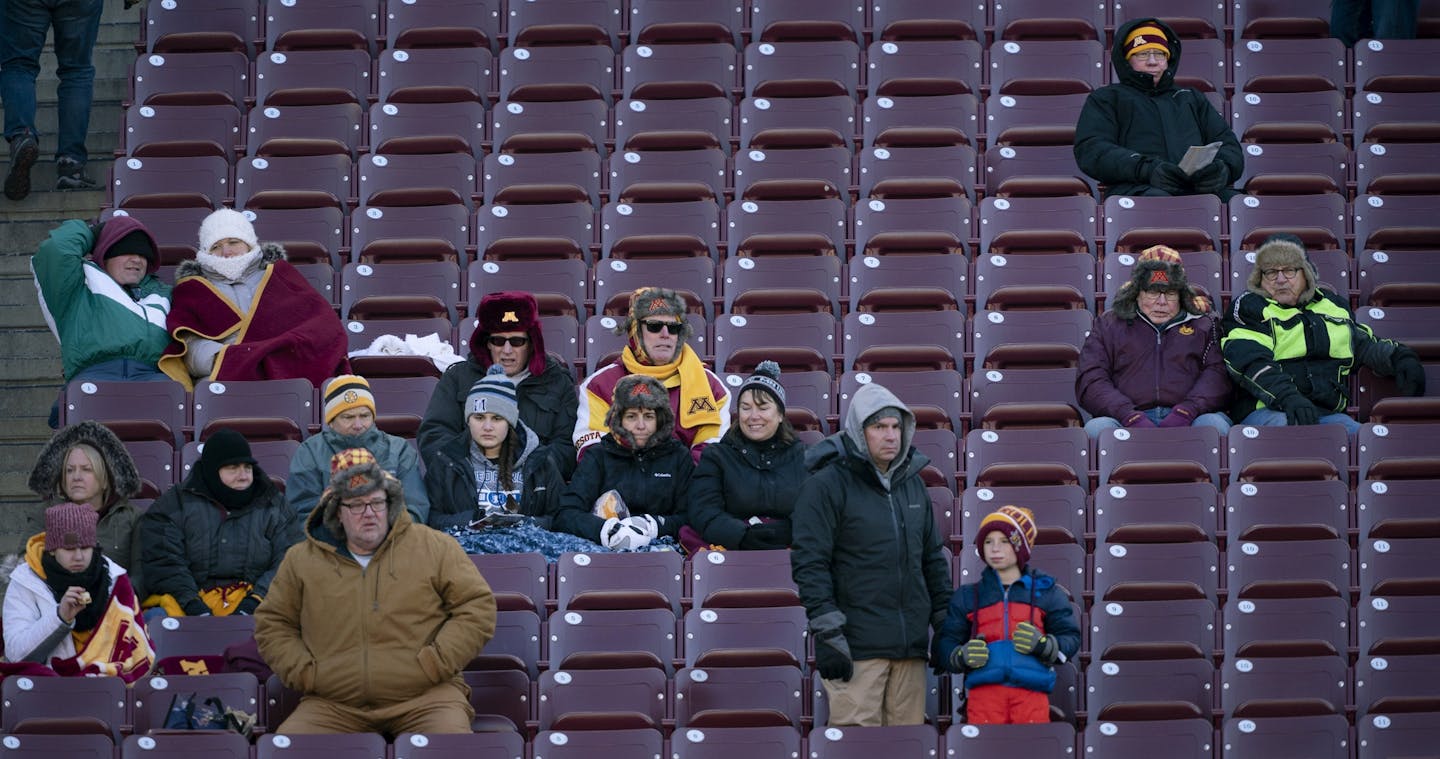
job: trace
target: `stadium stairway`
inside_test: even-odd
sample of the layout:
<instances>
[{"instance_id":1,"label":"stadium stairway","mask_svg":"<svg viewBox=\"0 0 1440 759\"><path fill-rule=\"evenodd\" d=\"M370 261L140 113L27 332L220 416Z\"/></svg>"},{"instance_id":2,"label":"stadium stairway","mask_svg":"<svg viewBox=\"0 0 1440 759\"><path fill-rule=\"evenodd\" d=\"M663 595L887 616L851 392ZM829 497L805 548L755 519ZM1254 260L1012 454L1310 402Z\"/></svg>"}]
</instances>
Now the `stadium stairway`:
<instances>
[{"instance_id":1,"label":"stadium stairway","mask_svg":"<svg viewBox=\"0 0 1440 759\"><path fill-rule=\"evenodd\" d=\"M58 345L43 321L29 267L29 256L57 222L69 218L95 219L105 196L103 192L53 192L56 119L55 60L47 44L37 88L41 159L32 171L33 192L24 201L16 202L0 198L0 421L0 544L0 556L17 552L25 538L41 529L42 511L25 482L40 446L51 434L46 421L58 389L61 372ZM95 51L96 81L87 146L90 153L89 174L102 183L107 181L123 113L121 102L127 93L128 67L134 60L140 8L124 10L120 2L106 3ZM0 176L9 172L8 148L0 140ZM1 571L0 588L9 573Z\"/></svg>"}]
</instances>

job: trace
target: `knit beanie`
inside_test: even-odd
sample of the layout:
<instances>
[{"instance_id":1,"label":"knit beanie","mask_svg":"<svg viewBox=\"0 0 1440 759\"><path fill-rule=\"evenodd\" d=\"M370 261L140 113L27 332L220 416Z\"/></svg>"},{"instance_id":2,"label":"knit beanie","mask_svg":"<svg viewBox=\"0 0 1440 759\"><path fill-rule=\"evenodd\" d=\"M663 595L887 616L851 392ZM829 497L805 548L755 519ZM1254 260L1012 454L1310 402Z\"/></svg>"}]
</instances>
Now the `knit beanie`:
<instances>
[{"instance_id":1,"label":"knit beanie","mask_svg":"<svg viewBox=\"0 0 1440 759\"><path fill-rule=\"evenodd\" d=\"M759 390L771 396L779 407L780 413L784 413L786 400L785 391L779 380L781 369L776 362L769 360L764 360L756 367L752 375L743 382L734 396L736 400L748 390Z\"/></svg>"},{"instance_id":2,"label":"knit beanie","mask_svg":"<svg viewBox=\"0 0 1440 759\"><path fill-rule=\"evenodd\" d=\"M258 238L251 222L240 212L223 208L212 213L203 220L199 231L198 250L207 254L213 245L219 241L232 238L242 240L253 250L259 246Z\"/></svg>"},{"instance_id":3,"label":"knit beanie","mask_svg":"<svg viewBox=\"0 0 1440 759\"><path fill-rule=\"evenodd\" d=\"M347 374L335 377L326 384L324 391L324 420L327 425L331 423L341 414L352 409L361 408L368 408L373 415L377 413L375 400L367 380L361 376Z\"/></svg>"},{"instance_id":4,"label":"knit beanie","mask_svg":"<svg viewBox=\"0 0 1440 759\"><path fill-rule=\"evenodd\" d=\"M1319 282L1317 271L1309 258L1302 240L1297 236L1286 233L1279 233L1266 238L1255 252L1255 265L1251 272L1247 283L1250 290L1265 295L1262 285L1264 270L1274 268L1297 268L1302 270L1306 279L1306 284L1300 295L1298 302L1305 303L1312 299Z\"/></svg>"},{"instance_id":5,"label":"knit beanie","mask_svg":"<svg viewBox=\"0 0 1440 759\"><path fill-rule=\"evenodd\" d=\"M107 249L103 256L104 261L116 256L131 254L143 256L151 267L158 263L158 253L149 234L144 229L136 229L123 236Z\"/></svg>"},{"instance_id":6,"label":"knit beanie","mask_svg":"<svg viewBox=\"0 0 1440 759\"><path fill-rule=\"evenodd\" d=\"M673 435L674 413L670 405L669 393L659 381L646 375L632 374L621 378L614 388L611 404L606 416L606 425L614 436L630 447L634 447L633 437L621 426L625 411L633 408L654 410L656 414L656 431L649 439L648 447Z\"/></svg>"},{"instance_id":7,"label":"knit beanie","mask_svg":"<svg viewBox=\"0 0 1440 759\"><path fill-rule=\"evenodd\" d=\"M870 414L863 422L862 427L868 427L886 419L895 419L903 422L903 415L900 409L894 406L886 406Z\"/></svg>"},{"instance_id":8,"label":"knit beanie","mask_svg":"<svg viewBox=\"0 0 1440 759\"><path fill-rule=\"evenodd\" d=\"M678 337L678 343L686 343L692 331L686 318L686 304L684 298L675 291L665 288L648 286L635 289L630 299L628 313L623 323L617 327L616 333L628 336L636 353L643 353L643 341L641 336L642 322L654 316L670 316L678 319L681 325L681 331ZM650 357L641 355L641 360L647 364Z\"/></svg>"},{"instance_id":9,"label":"knit beanie","mask_svg":"<svg viewBox=\"0 0 1440 759\"><path fill-rule=\"evenodd\" d=\"M480 357L484 366L489 366L490 360L486 340L492 333L523 331L529 336L531 350L528 369L531 375L539 376L545 371L546 352L537 301L531 293L522 291L503 291L489 294L483 297L476 311L477 324L472 334L470 342L472 355Z\"/></svg>"},{"instance_id":10,"label":"knit beanie","mask_svg":"<svg viewBox=\"0 0 1440 759\"><path fill-rule=\"evenodd\" d=\"M1125 40L1126 58L1127 60L1139 53L1151 50L1156 50L1164 53L1168 57L1172 55L1168 42L1167 34L1161 28L1152 24L1144 24L1132 30Z\"/></svg>"},{"instance_id":11,"label":"knit beanie","mask_svg":"<svg viewBox=\"0 0 1440 759\"><path fill-rule=\"evenodd\" d=\"M503 417L513 429L519 420L518 402L516 386L505 374L503 368L497 365L492 365L485 376L473 384L467 397L465 407L465 416L483 413L493 413Z\"/></svg>"},{"instance_id":12,"label":"knit beanie","mask_svg":"<svg viewBox=\"0 0 1440 759\"><path fill-rule=\"evenodd\" d=\"M221 428L212 434L203 444L199 460L195 467L210 494L228 509L238 508L250 502L259 489L266 476L258 466L258 462L252 455L248 442L241 433L229 428ZM225 485L220 477L219 470L227 465L247 463L254 467L252 483L246 490L240 491Z\"/></svg>"},{"instance_id":13,"label":"knit beanie","mask_svg":"<svg viewBox=\"0 0 1440 759\"><path fill-rule=\"evenodd\" d=\"M1019 566L1023 567L1028 564L1032 548L1038 533L1033 514L1029 509L1006 504L982 519L976 533L975 544L977 554L984 558L983 547L986 536L991 531L998 530L1002 532L1015 550Z\"/></svg>"},{"instance_id":14,"label":"knit beanie","mask_svg":"<svg viewBox=\"0 0 1440 759\"><path fill-rule=\"evenodd\" d=\"M96 546L97 542L97 531L98 513L90 506L69 502L65 502L46 509L44 517L45 523L44 550L53 551L61 548L70 549L79 549Z\"/></svg>"}]
</instances>

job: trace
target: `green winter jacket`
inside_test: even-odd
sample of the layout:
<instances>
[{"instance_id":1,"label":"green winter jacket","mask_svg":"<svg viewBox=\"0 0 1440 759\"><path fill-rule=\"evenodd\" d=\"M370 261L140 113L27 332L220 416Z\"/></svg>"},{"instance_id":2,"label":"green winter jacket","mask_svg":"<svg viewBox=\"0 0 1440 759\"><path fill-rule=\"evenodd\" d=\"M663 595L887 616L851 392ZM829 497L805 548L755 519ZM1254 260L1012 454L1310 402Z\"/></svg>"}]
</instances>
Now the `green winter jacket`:
<instances>
[{"instance_id":1,"label":"green winter jacket","mask_svg":"<svg viewBox=\"0 0 1440 759\"><path fill-rule=\"evenodd\" d=\"M171 286L155 277L155 263L137 285L123 288L103 269L104 252L131 231L144 230L139 221L127 216L117 216L104 223L98 238L82 220L68 220L52 231L30 260L44 319L61 346L64 379L68 381L84 368L115 359L129 359L154 365L171 340L165 324L170 307Z\"/></svg>"}]
</instances>

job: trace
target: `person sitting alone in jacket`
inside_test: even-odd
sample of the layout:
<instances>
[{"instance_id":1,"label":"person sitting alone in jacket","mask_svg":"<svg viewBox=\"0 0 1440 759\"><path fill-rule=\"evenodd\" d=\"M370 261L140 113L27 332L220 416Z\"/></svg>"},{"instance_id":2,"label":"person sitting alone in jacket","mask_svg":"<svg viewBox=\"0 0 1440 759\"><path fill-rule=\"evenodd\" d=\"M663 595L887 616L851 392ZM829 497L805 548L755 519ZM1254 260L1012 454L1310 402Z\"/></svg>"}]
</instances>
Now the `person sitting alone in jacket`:
<instances>
[{"instance_id":1,"label":"person sitting alone in jacket","mask_svg":"<svg viewBox=\"0 0 1440 759\"><path fill-rule=\"evenodd\" d=\"M1111 56L1117 82L1095 90L1087 98L1076 124L1073 151L1078 167L1089 176L1107 185L1106 196L1171 196L1213 194L1225 202L1239 192L1230 186L1244 170L1244 157L1236 136L1226 121L1199 91L1174 85L1181 57L1181 42L1169 26L1154 18L1127 21L1116 30ZM1179 165L1189 147L1207 145L1213 142L1221 143L1212 162L1188 175Z\"/></svg>"},{"instance_id":2,"label":"person sitting alone in jacket","mask_svg":"<svg viewBox=\"0 0 1440 759\"><path fill-rule=\"evenodd\" d=\"M737 418L719 442L705 448L690 485L689 504L692 525L706 544L719 545L727 549L765 550L789 548L792 535L790 518L800 487L808 475L804 461L806 446L798 440L785 412L785 391L779 380L781 369L774 361L762 361L736 392Z\"/></svg>"},{"instance_id":3,"label":"person sitting alone in jacket","mask_svg":"<svg viewBox=\"0 0 1440 759\"><path fill-rule=\"evenodd\" d=\"M432 499L428 525L437 529L464 527L478 521L487 526L504 526L527 516L538 519L542 527L548 528L564 484L554 450L541 447L538 435L520 420L516 385L498 363L472 387L465 405L467 428L427 452L425 482Z\"/></svg>"},{"instance_id":4,"label":"person sitting alone in jacket","mask_svg":"<svg viewBox=\"0 0 1440 759\"><path fill-rule=\"evenodd\" d=\"M200 458L184 482L172 487L142 516L139 527L149 597L144 600L145 609L156 608L168 616L252 614L262 602L286 550L299 539L298 520L279 489L256 463L245 437L230 428L220 428L204 442Z\"/></svg>"},{"instance_id":5,"label":"person sitting alone in jacket","mask_svg":"<svg viewBox=\"0 0 1440 759\"><path fill-rule=\"evenodd\" d=\"M11 575L3 605L4 653L7 662L31 662L43 665L63 676L117 676L130 684L149 672L155 654L140 614L140 606L123 567L105 557L97 539L97 514L90 506L66 502L45 510L45 532L29 538L23 563Z\"/></svg>"},{"instance_id":6,"label":"person sitting alone in jacket","mask_svg":"<svg viewBox=\"0 0 1440 759\"><path fill-rule=\"evenodd\" d=\"M341 375L330 380L323 389L322 408L325 424L320 432L306 439L292 456L285 494L287 500L303 520L318 502L329 476L328 461L338 452L352 448L365 448L373 453L383 468L396 476L406 491L407 506L416 519L423 522L428 515L430 504L424 485L418 452L405 439L385 432L376 425L377 408L374 395L367 380L357 375Z\"/></svg>"},{"instance_id":7,"label":"person sitting alone in jacket","mask_svg":"<svg viewBox=\"0 0 1440 759\"><path fill-rule=\"evenodd\" d=\"M302 694L298 705L276 732L293 734L380 732L390 739L403 732L469 734L474 713L460 672L494 635L497 615L494 593L454 538L414 522L406 508L400 483L382 470L367 449L349 449L332 458L330 484L306 523L304 540L287 553L271 586L271 594L257 611L255 635L260 653L286 686Z\"/></svg>"},{"instance_id":8,"label":"person sitting alone in jacket","mask_svg":"<svg viewBox=\"0 0 1440 759\"><path fill-rule=\"evenodd\" d=\"M646 375L634 374L623 377L616 385L605 419L610 430L580 461L569 487L561 497L553 528L593 541L613 550L638 550L661 536L677 537L681 527L687 524L685 495L695 466L688 447L673 434L674 420L668 393L659 381Z\"/></svg>"},{"instance_id":9,"label":"person sitting alone in jacket","mask_svg":"<svg viewBox=\"0 0 1440 759\"><path fill-rule=\"evenodd\" d=\"M1037 530L1031 510L1008 504L983 518L975 536L976 550L986 564L978 582L965 584L953 594L936 646L936 660L948 671L965 674L967 723L973 724L1049 723L1049 694L1057 680L1053 667L1074 657L1080 646L1080 631L1066 593L1051 576L1027 565Z\"/></svg>"}]
</instances>

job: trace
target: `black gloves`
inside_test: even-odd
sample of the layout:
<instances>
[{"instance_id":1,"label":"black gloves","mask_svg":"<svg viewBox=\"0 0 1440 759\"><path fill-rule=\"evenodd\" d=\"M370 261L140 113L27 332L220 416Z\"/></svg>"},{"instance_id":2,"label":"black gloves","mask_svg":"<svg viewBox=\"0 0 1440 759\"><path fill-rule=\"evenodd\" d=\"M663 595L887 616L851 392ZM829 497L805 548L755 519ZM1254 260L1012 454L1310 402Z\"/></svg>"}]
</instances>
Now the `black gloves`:
<instances>
[{"instance_id":1,"label":"black gloves","mask_svg":"<svg viewBox=\"0 0 1440 759\"><path fill-rule=\"evenodd\" d=\"M1215 194L1229 186L1231 179L1228 167L1219 161L1214 161L1206 166L1195 171L1190 177L1190 181L1196 192L1206 194Z\"/></svg>"},{"instance_id":2,"label":"black gloves","mask_svg":"<svg viewBox=\"0 0 1440 759\"><path fill-rule=\"evenodd\" d=\"M262 599L256 595L250 594L245 597L238 605L234 613L240 615L252 615L260 603Z\"/></svg>"},{"instance_id":3,"label":"black gloves","mask_svg":"<svg viewBox=\"0 0 1440 759\"><path fill-rule=\"evenodd\" d=\"M988 662L988 645L984 639L977 637L954 649L951 654L949 663L951 671L963 672L984 667Z\"/></svg>"},{"instance_id":4,"label":"black gloves","mask_svg":"<svg viewBox=\"0 0 1440 759\"><path fill-rule=\"evenodd\" d=\"M1394 352L1392 361L1395 371L1395 380L1399 390L1404 396L1411 397L1424 396L1426 388L1426 380L1424 368L1417 355L1409 346L1400 346Z\"/></svg>"},{"instance_id":5,"label":"black gloves","mask_svg":"<svg viewBox=\"0 0 1440 759\"><path fill-rule=\"evenodd\" d=\"M185 603L182 608L186 616L204 616L212 614L209 608L201 599L197 598Z\"/></svg>"},{"instance_id":6,"label":"black gloves","mask_svg":"<svg viewBox=\"0 0 1440 759\"><path fill-rule=\"evenodd\" d=\"M849 681L853 674L853 662L848 642L839 628L816 636L815 643L816 666L823 679Z\"/></svg>"},{"instance_id":7,"label":"black gloves","mask_svg":"<svg viewBox=\"0 0 1440 759\"><path fill-rule=\"evenodd\" d=\"M1319 424L1320 410L1308 399L1296 392L1278 400L1278 410L1285 412L1288 425L1293 426L1310 425Z\"/></svg>"},{"instance_id":8,"label":"black gloves","mask_svg":"<svg viewBox=\"0 0 1440 759\"><path fill-rule=\"evenodd\" d=\"M1053 664L1058 657L1058 644L1052 637L1044 635L1031 623L1027 621L1018 624L1012 636L1012 640L1016 651L1022 654L1033 655L1043 663L1047 665Z\"/></svg>"},{"instance_id":9,"label":"black gloves","mask_svg":"<svg viewBox=\"0 0 1440 759\"><path fill-rule=\"evenodd\" d=\"M1191 194L1191 184L1190 177L1174 163L1160 161L1155 163L1149 174L1148 182L1151 186L1168 194L1174 196Z\"/></svg>"},{"instance_id":10,"label":"black gloves","mask_svg":"<svg viewBox=\"0 0 1440 759\"><path fill-rule=\"evenodd\" d=\"M739 547L745 550L764 550L788 548L791 542L792 536L789 520L776 520L752 525L748 527L741 540Z\"/></svg>"}]
</instances>

